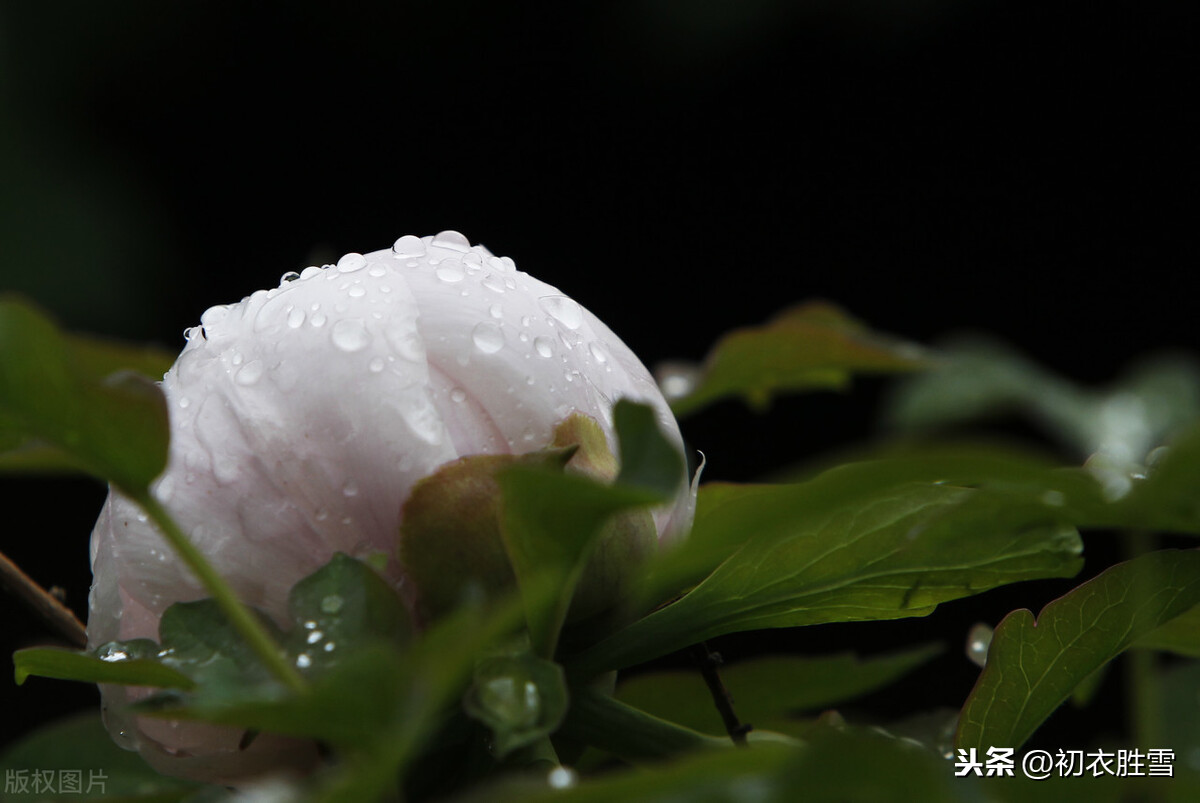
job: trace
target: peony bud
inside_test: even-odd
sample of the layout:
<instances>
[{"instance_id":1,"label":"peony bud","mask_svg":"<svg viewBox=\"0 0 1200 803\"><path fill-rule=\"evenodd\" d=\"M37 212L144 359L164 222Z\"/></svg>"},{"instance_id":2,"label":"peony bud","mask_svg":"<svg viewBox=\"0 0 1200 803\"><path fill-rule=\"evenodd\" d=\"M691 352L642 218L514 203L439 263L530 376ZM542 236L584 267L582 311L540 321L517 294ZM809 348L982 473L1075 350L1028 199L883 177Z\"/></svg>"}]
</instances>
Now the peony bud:
<instances>
[{"instance_id":1,"label":"peony bud","mask_svg":"<svg viewBox=\"0 0 1200 803\"><path fill-rule=\"evenodd\" d=\"M517 455L553 447L561 426L575 415L595 422L613 453L612 404L624 396L657 408L662 429L682 444L671 412L643 364L602 322L559 291L516 269L515 264L449 231L431 237L402 236L389 250L343 256L336 264L284 276L280 286L205 312L163 383L171 414L170 460L152 491L244 601L284 623L289 588L340 551L354 556L389 555L388 576L411 602L421 593L396 559L403 507L415 485L452 461L471 455ZM93 531L89 639L93 647L115 639L156 638L159 618L169 605L207 595L133 503L112 491ZM239 754L239 732L126 719L118 713L128 691L117 687L104 689L110 725L164 771L214 779L251 771L255 749L273 764L288 747L261 737ZM689 526L694 498L684 488L673 503L651 512L659 538L670 537ZM611 477L612 466L580 464L575 469ZM610 585L616 561L599 570Z\"/></svg>"}]
</instances>

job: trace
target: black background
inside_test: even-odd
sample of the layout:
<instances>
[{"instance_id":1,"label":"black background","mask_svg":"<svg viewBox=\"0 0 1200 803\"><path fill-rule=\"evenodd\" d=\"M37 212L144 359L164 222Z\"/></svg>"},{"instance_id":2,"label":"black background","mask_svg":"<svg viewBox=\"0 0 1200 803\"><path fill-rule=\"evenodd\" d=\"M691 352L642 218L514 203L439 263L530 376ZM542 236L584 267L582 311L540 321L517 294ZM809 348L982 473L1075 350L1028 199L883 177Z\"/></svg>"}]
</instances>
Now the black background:
<instances>
[{"instance_id":1,"label":"black background","mask_svg":"<svg viewBox=\"0 0 1200 803\"><path fill-rule=\"evenodd\" d=\"M668 358L699 359L723 330L760 321L795 300L832 299L879 328L927 343L962 328L993 331L1057 371L1085 382L1106 382L1137 356L1163 347L1197 347L1190 274L1196 263L1196 20L1187 3L1170 0L1104 5L967 1L651 0L534 5L478 2L316 3L17 3L2 1L0 20L0 288L30 295L72 328L161 343L174 351L205 308L275 285L283 272L386 246L401 234L457 229L579 300L604 320L650 365ZM780 402L762 419L729 402L685 422L685 435L709 456L708 478L742 480L870 437L883 382L866 381L848 395L821 394ZM921 706L960 705L976 674L959 652L967 627L1021 605L1039 607L1062 585L1040 584L947 606L926 621L832 627L719 642L730 658L770 649L870 651L935 636L949 642L947 657L872 705L888 715ZM45 584L60 583L82 612L89 578L86 543L104 490L87 481L4 480L1 546ZM88 704L94 693L71 684L32 679L21 691L1 682L5 738L48 714ZM1050 748L1120 723L1115 680L1095 712L1057 714ZM29 616L5 602L3 652L42 635Z\"/></svg>"}]
</instances>

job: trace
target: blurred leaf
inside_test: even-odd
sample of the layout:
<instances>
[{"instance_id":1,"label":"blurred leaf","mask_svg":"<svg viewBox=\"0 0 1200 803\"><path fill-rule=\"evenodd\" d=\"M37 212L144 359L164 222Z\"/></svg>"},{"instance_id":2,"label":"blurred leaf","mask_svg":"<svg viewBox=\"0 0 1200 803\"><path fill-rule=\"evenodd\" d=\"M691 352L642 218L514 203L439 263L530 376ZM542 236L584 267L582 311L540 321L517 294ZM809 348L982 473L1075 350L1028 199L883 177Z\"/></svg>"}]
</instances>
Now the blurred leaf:
<instances>
[{"instance_id":1,"label":"blurred leaf","mask_svg":"<svg viewBox=\"0 0 1200 803\"><path fill-rule=\"evenodd\" d=\"M761 726L789 713L827 707L857 697L888 685L940 653L943 649L937 644L865 659L851 653L817 657L773 656L722 666L720 672L740 720ZM708 689L698 671L671 670L640 675L622 681L616 695L621 701L661 718L705 733L722 734L725 730Z\"/></svg>"},{"instance_id":2,"label":"blurred leaf","mask_svg":"<svg viewBox=\"0 0 1200 803\"><path fill-rule=\"evenodd\" d=\"M1040 423L1053 438L1083 455L1102 454L1116 466L1127 467L1142 462L1149 451L1169 435L1194 422L1200 414L1200 370L1190 358L1167 356L1151 358L1136 367L1111 388L1103 391L1079 387L1048 372L999 342L975 336L948 345L938 353L944 358L937 369L910 378L900 385L888 415L892 424L902 430L930 429L963 424L998 414L1021 413Z\"/></svg>"},{"instance_id":3,"label":"blurred leaf","mask_svg":"<svg viewBox=\"0 0 1200 803\"><path fill-rule=\"evenodd\" d=\"M168 434L167 404L159 388L142 376L125 370L105 375L99 371L125 362L120 355L95 344L79 347L79 340L67 337L40 311L20 300L0 298L0 446L6 450L19 449L21 454L0 462L15 467L32 462L39 468L81 469L134 493L144 491L166 465Z\"/></svg>"},{"instance_id":4,"label":"blurred leaf","mask_svg":"<svg viewBox=\"0 0 1200 803\"><path fill-rule=\"evenodd\" d=\"M741 396L754 408L763 408L775 393L846 387L853 373L883 373L909 371L927 367L923 351L911 344L893 340L871 332L864 325L833 305L822 302L814 302L788 309L763 326L734 330L719 340L709 352L698 380L686 395L672 399L672 407L678 416L686 415L727 396Z\"/></svg>"},{"instance_id":5,"label":"blurred leaf","mask_svg":"<svg viewBox=\"0 0 1200 803\"><path fill-rule=\"evenodd\" d=\"M652 407L620 398L614 406L614 422L619 443L620 469L617 484L633 488L641 488L656 493L665 499L674 495L684 480L685 461L676 447L663 434L657 422L657 415Z\"/></svg>"},{"instance_id":6,"label":"blurred leaf","mask_svg":"<svg viewBox=\"0 0 1200 803\"><path fill-rule=\"evenodd\" d=\"M882 801L893 803L959 803L983 799L976 779L954 777L950 764L925 749L878 734L855 731L839 732L826 727L808 745L759 744L752 748L712 751L631 771L612 773L567 789L552 788L542 779L522 779L481 788L477 794L457 799L457 803L554 800L563 803L607 803L624 800L651 803L754 801Z\"/></svg>"},{"instance_id":7,"label":"blurred leaf","mask_svg":"<svg viewBox=\"0 0 1200 803\"><path fill-rule=\"evenodd\" d=\"M497 655L482 659L476 665L473 685L464 697L464 708L470 716L488 726L493 734L493 751L498 759L553 733L561 723L568 707L568 695L561 666L524 652L514 655Z\"/></svg>"},{"instance_id":8,"label":"blurred leaf","mask_svg":"<svg viewBox=\"0 0 1200 803\"><path fill-rule=\"evenodd\" d=\"M119 800L131 803L169 803L182 800L203 787L193 782L163 776L149 766L137 753L124 750L115 744L102 723L98 713L88 713L46 725L26 736L0 756L0 774L8 784L15 783L16 773L55 772L54 788L60 788L58 770L81 771L81 792L34 795L13 794L5 799L40 801ZM86 793L92 780L96 782L91 794ZM10 794L14 790L11 785L5 791Z\"/></svg>"},{"instance_id":9,"label":"blurred leaf","mask_svg":"<svg viewBox=\"0 0 1200 803\"><path fill-rule=\"evenodd\" d=\"M1144 555L1113 567L1044 607L1036 622L1029 610L1018 610L1008 615L995 630L987 664L964 706L957 739L957 746L983 748L994 746L1019 747L1071 693L1078 684L1141 637L1200 602L1200 552L1171 550Z\"/></svg>"},{"instance_id":10,"label":"blurred leaf","mask_svg":"<svg viewBox=\"0 0 1200 803\"><path fill-rule=\"evenodd\" d=\"M76 364L89 378L99 380L118 371L133 371L155 382L161 381L174 362L176 356L158 347L144 344L133 344L91 336L70 335L66 336Z\"/></svg>"},{"instance_id":11,"label":"blurred leaf","mask_svg":"<svg viewBox=\"0 0 1200 803\"><path fill-rule=\"evenodd\" d=\"M29 648L16 651L13 656L16 683L21 686L30 675L51 678L80 681L90 683L108 683L155 687L190 689L195 685L189 677L151 658L123 657L129 654L121 650L119 658L114 658L112 652L104 652L110 657L103 659L92 654L59 648ZM157 645L148 641L152 649L157 650Z\"/></svg>"},{"instance_id":12,"label":"blurred leaf","mask_svg":"<svg viewBox=\"0 0 1200 803\"><path fill-rule=\"evenodd\" d=\"M1135 648L1160 650L1194 658L1200 658L1200 604L1171 619L1135 641L1131 646Z\"/></svg>"},{"instance_id":13,"label":"blurred leaf","mask_svg":"<svg viewBox=\"0 0 1200 803\"><path fill-rule=\"evenodd\" d=\"M920 482L880 483L873 465L837 468L805 483L775 486L712 484L702 487L692 537L712 556L724 550L728 557L704 580L681 599L645 617L573 659L579 670L594 671L629 666L715 636L736 631L835 622L926 616L939 603L1017 581L1071 575L1079 570L1081 544L1074 530L1063 525L1057 509L1044 505L1009 507L1004 501L970 489Z\"/></svg>"}]
</instances>

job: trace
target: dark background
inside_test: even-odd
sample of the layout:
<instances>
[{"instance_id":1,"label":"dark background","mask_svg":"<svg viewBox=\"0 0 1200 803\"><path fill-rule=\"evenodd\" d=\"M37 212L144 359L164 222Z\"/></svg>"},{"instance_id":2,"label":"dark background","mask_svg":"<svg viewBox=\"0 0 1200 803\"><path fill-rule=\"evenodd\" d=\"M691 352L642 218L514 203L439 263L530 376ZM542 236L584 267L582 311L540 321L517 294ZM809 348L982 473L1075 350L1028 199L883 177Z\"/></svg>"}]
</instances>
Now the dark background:
<instances>
[{"instance_id":1,"label":"dark background","mask_svg":"<svg viewBox=\"0 0 1200 803\"><path fill-rule=\"evenodd\" d=\"M174 350L205 308L275 285L283 272L386 246L401 234L457 229L579 300L604 320L650 365L668 358L699 359L720 332L760 321L794 300L832 299L879 328L926 342L962 328L993 331L1057 371L1086 382L1108 381L1136 356L1162 347L1199 345L1186 277L1196 265L1198 29L1188 3L1032 4L978 0L634 0L533 5L489 2L313 3L22 3L0 0L0 289L28 294L74 329L155 342ZM685 435L710 458L707 478L739 480L870 437L883 382L867 381L849 395L821 394L782 402L761 419L728 402L685 423ZM1049 584L948 605L928 620L735 638L718 645L733 657L767 649L880 649L936 634L951 645L945 658L904 686L896 710L961 703L976 674L958 652L967 627L1021 605L1040 607L1059 586ZM77 610L86 607L88 535L104 493L90 481L3 481L0 545L45 584L63 584ZM20 691L0 679L0 743L49 713L89 704L94 694L76 685L34 679ZM1049 747L1120 722L1114 688L1095 713L1057 715ZM3 653L42 635L28 615L4 602ZM894 694L873 700L886 713Z\"/></svg>"}]
</instances>

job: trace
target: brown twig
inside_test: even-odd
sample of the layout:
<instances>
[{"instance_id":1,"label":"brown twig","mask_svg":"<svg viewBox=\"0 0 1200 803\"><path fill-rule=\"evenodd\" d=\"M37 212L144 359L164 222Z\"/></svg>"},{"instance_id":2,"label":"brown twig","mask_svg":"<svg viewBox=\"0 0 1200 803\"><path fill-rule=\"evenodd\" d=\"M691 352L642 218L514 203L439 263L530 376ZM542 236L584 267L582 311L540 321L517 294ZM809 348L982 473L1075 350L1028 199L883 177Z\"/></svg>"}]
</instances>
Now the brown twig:
<instances>
[{"instance_id":1,"label":"brown twig","mask_svg":"<svg viewBox=\"0 0 1200 803\"><path fill-rule=\"evenodd\" d=\"M751 724L741 723L733 707L732 698L720 677L717 669L723 662L721 655L710 650L705 642L689 647L689 654L698 666L708 688L728 734L735 745L743 748L747 743L747 734L753 729Z\"/></svg>"},{"instance_id":2,"label":"brown twig","mask_svg":"<svg viewBox=\"0 0 1200 803\"><path fill-rule=\"evenodd\" d=\"M81 648L87 645L86 628L73 612L26 574L2 552L0 552L0 586L7 590L37 613L47 625L64 637L69 644Z\"/></svg>"}]
</instances>

